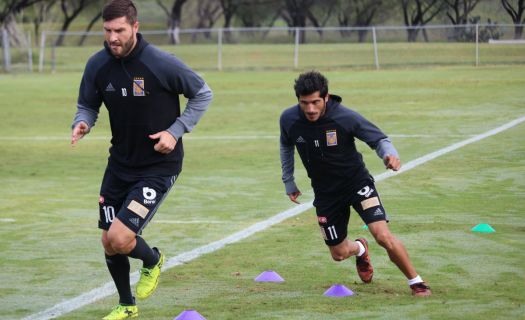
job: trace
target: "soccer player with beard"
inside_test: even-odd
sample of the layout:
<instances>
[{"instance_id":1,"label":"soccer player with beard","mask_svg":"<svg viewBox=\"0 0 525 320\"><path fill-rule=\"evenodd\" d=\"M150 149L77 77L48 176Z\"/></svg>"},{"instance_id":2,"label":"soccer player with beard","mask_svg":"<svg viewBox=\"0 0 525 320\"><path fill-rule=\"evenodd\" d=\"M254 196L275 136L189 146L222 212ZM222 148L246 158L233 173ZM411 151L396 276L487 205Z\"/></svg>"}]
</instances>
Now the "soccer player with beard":
<instances>
[{"instance_id":1,"label":"soccer player with beard","mask_svg":"<svg viewBox=\"0 0 525 320\"><path fill-rule=\"evenodd\" d=\"M138 316L138 309L130 287L130 267L129 258L140 259L143 263L136 289L136 295L140 300L148 297L156 290L165 256L158 248L150 247L140 235L142 231L151 220L173 185L182 168L183 154L182 135L191 131L208 108L212 98L212 92L203 79L173 55L166 53L151 45L140 35L136 7L131 0L112 0L103 9L102 14L105 37L104 49L93 55L87 63L80 86L76 112L72 126L71 144L75 144L90 131L95 124L102 102L108 110L112 136L108 162L101 185L99 201L99 227L102 231L102 240L107 266L119 293L119 303L104 319L112 320ZM182 114L179 98L182 93L188 100Z\"/></svg>"}]
</instances>

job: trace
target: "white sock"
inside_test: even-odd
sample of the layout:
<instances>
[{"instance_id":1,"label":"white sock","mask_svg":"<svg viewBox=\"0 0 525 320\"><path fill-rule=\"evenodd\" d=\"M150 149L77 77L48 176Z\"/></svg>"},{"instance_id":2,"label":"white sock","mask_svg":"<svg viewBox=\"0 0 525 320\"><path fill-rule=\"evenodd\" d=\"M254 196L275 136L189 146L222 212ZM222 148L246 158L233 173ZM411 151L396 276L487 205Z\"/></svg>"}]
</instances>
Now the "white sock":
<instances>
[{"instance_id":1,"label":"white sock","mask_svg":"<svg viewBox=\"0 0 525 320\"><path fill-rule=\"evenodd\" d=\"M421 278L418 274L415 278L411 279L408 280L408 284L409 286L414 284L423 282L422 278Z\"/></svg>"},{"instance_id":2,"label":"white sock","mask_svg":"<svg viewBox=\"0 0 525 320\"><path fill-rule=\"evenodd\" d=\"M365 252L365 248L363 244L359 241L356 241L356 242L359 247L359 251L357 255L358 256L362 256Z\"/></svg>"}]
</instances>

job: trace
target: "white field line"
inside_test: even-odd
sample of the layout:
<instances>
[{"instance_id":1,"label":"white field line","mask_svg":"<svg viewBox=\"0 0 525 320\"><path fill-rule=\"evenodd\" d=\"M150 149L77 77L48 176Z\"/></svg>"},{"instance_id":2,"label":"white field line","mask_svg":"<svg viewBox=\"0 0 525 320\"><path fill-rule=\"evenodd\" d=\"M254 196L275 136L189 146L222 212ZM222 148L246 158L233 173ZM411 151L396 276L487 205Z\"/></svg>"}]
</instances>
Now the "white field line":
<instances>
[{"instance_id":1,"label":"white field line","mask_svg":"<svg viewBox=\"0 0 525 320\"><path fill-rule=\"evenodd\" d=\"M183 140L256 140L263 140L268 139L275 140L280 137L276 135L245 135L223 136L199 136L185 135ZM0 141L70 141L70 137L66 136L0 136ZM432 138L436 135L426 134L390 134L389 137L394 138ZM110 141L111 137L107 136L86 136L85 140L99 140ZM439 137L450 138L472 136L474 135L458 134L444 134Z\"/></svg>"},{"instance_id":2,"label":"white field line","mask_svg":"<svg viewBox=\"0 0 525 320\"><path fill-rule=\"evenodd\" d=\"M163 267L163 271L188 262L208 253L216 251L229 244L238 242L260 231L267 229L272 226L314 207L311 201L297 206L282 212L222 239L180 254L169 259ZM94 289L79 296L62 302L41 312L33 314L25 318L25 320L34 319L48 319L60 316L108 296L117 293L113 282L108 282L102 286ZM458 149L467 145L497 134L513 127L525 121L525 115L501 126L470 138L453 144L406 163L401 170L397 172L387 171L375 177L376 181L384 180L392 176L397 175L410 170L429 161ZM131 273L131 283L135 284L139 277L138 272Z\"/></svg>"},{"instance_id":3,"label":"white field line","mask_svg":"<svg viewBox=\"0 0 525 320\"><path fill-rule=\"evenodd\" d=\"M248 140L271 139L278 139L280 136L264 135L247 135L225 136L199 136L185 135L183 140ZM72 139L67 136L4 136L0 137L0 141L65 141L69 141ZM110 141L111 137L107 136L87 136L83 139L90 140L101 140Z\"/></svg>"},{"instance_id":4,"label":"white field line","mask_svg":"<svg viewBox=\"0 0 525 320\"><path fill-rule=\"evenodd\" d=\"M223 224L230 223L229 221L225 221L207 220L154 220L150 223L163 224Z\"/></svg>"}]
</instances>

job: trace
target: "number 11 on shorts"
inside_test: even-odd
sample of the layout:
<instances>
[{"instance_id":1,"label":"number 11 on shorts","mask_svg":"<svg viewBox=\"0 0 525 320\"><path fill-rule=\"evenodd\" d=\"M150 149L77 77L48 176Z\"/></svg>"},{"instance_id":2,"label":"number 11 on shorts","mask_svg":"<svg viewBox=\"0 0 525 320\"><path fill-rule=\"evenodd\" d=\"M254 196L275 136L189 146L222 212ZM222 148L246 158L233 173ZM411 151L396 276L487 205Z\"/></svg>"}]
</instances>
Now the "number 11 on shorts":
<instances>
[{"instance_id":1,"label":"number 11 on shorts","mask_svg":"<svg viewBox=\"0 0 525 320\"><path fill-rule=\"evenodd\" d=\"M329 238L330 236L330 240L334 240L338 238L336 230L334 225L327 227Z\"/></svg>"}]
</instances>

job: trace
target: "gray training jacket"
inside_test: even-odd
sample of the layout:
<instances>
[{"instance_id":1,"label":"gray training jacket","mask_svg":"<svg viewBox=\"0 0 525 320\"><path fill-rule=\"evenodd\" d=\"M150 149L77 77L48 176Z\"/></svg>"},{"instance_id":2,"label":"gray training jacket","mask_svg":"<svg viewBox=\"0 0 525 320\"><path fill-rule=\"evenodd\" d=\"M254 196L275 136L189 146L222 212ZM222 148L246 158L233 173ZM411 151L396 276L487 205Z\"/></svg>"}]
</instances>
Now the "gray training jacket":
<instances>
[{"instance_id":1,"label":"gray training jacket","mask_svg":"<svg viewBox=\"0 0 525 320\"><path fill-rule=\"evenodd\" d=\"M73 126L82 121L86 122L90 128L95 125L101 104L104 103L108 111L112 135L108 167L122 174L145 176L153 175L170 176L176 175L181 171L184 152L182 138L183 134L191 131L208 108L212 98L212 92L203 79L173 55L162 51L146 42L140 33L136 35L138 42L130 54L123 58L114 58L105 42L105 48L90 58L86 66L79 91L76 114L73 122ZM157 142L147 136L165 130L169 132L178 140L175 150L166 155L155 151L153 147ZM184 95L188 100L186 107L182 113L178 95Z\"/></svg>"}]
</instances>

